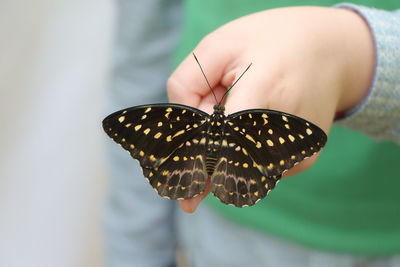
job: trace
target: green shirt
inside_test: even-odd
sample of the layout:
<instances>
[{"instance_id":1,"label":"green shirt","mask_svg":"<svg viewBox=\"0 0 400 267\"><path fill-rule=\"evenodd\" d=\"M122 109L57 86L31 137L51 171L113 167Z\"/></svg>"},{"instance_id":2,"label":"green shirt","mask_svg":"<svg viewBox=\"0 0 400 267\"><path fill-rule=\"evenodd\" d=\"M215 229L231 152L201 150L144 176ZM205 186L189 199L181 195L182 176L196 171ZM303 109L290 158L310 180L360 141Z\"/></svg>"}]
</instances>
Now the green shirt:
<instances>
[{"instance_id":1,"label":"green shirt","mask_svg":"<svg viewBox=\"0 0 400 267\"><path fill-rule=\"evenodd\" d=\"M223 216L245 227L251 228L308 246L338 251L369 254L389 254L400 252L400 175L396 167L400 157L400 147L391 141L378 142L363 134L337 125L333 126L328 138L328 142L319 159L312 168L289 179L285 179L263 200L251 207L241 209L222 204L214 197L207 198L207 204ZM335 1L273 1L254 0L250 1L236 0L207 0L203 1L187 0L185 4L185 19L181 41L176 54L176 63L180 62L195 46L203 37L216 28L238 17L265 9L281 7L284 2L286 6L299 5L334 5ZM389 10L399 7L399 1L351 1L356 4L361 4Z\"/></svg>"}]
</instances>

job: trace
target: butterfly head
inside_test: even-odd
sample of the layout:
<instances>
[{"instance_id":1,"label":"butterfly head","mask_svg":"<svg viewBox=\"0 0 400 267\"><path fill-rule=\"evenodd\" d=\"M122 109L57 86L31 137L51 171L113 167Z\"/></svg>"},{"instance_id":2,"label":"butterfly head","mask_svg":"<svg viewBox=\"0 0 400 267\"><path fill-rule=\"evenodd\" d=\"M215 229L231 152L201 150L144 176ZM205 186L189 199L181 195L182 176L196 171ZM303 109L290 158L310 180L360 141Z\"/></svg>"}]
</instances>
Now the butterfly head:
<instances>
[{"instance_id":1,"label":"butterfly head","mask_svg":"<svg viewBox=\"0 0 400 267\"><path fill-rule=\"evenodd\" d=\"M224 114L225 108L224 106L220 104L216 104L215 106L214 104L214 113L219 114Z\"/></svg>"}]
</instances>

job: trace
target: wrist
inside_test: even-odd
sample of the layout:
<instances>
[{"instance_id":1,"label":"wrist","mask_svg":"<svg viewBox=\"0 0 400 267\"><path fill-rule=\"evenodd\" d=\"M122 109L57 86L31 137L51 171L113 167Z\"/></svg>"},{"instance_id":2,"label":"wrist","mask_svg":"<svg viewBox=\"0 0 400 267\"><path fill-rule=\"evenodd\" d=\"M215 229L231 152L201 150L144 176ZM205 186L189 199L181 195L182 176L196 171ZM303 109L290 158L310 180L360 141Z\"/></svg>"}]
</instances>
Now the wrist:
<instances>
[{"instance_id":1,"label":"wrist","mask_svg":"<svg viewBox=\"0 0 400 267\"><path fill-rule=\"evenodd\" d=\"M375 45L373 36L368 24L361 15L351 10L341 9L342 12L346 13L345 28L343 34L344 65L344 79L341 88L340 96L337 108L338 112L342 113L350 110L362 103L367 96L370 89L374 74L376 57L375 54Z\"/></svg>"}]
</instances>

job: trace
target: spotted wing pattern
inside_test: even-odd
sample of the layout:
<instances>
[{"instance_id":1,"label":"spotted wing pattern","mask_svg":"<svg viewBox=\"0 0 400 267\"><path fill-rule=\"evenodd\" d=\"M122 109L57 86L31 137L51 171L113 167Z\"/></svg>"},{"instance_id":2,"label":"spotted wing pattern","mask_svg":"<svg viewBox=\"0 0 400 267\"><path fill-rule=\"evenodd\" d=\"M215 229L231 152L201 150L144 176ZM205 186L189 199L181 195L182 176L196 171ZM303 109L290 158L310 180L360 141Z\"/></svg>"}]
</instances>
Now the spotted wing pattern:
<instances>
[{"instance_id":1,"label":"spotted wing pattern","mask_svg":"<svg viewBox=\"0 0 400 267\"><path fill-rule=\"evenodd\" d=\"M199 194L204 191L207 176L204 157L206 148L204 144L200 144L199 139L206 131L206 120L209 115L201 111L184 105L168 104L154 104L134 107L116 112L103 119L103 128L108 135L130 153L132 157L138 160L142 168L145 177L157 192L161 196L173 199L187 199Z\"/></svg>"},{"instance_id":2,"label":"spotted wing pattern","mask_svg":"<svg viewBox=\"0 0 400 267\"><path fill-rule=\"evenodd\" d=\"M212 176L211 189L215 196L220 199L223 203L230 204L240 207L253 205L258 201L266 196L269 191L273 189L281 177L282 173L306 158L316 153L325 145L327 138L324 132L317 126L299 117L289 114L271 110L247 110L229 115L226 122L225 135L219 159L216 164L215 172Z\"/></svg>"},{"instance_id":3,"label":"spotted wing pattern","mask_svg":"<svg viewBox=\"0 0 400 267\"><path fill-rule=\"evenodd\" d=\"M317 126L299 117L278 111L258 109L246 110L232 114L224 118L224 123L210 123L210 115L195 108L176 104L156 104L135 107L113 113L103 120L103 128L110 137L130 153L132 157L138 160L146 178L159 195L172 199L188 199L204 192L207 179L207 168L211 173L211 192L224 203L240 207L253 205L258 201L263 198L275 187L283 172L289 169L299 162L316 153L324 146L327 140L326 134ZM214 150L217 143L220 145L217 155L209 155L210 149L209 145L214 144ZM216 141L216 135L220 136L220 140ZM212 128L216 125L223 128ZM216 109L211 118L216 114Z\"/></svg>"}]
</instances>

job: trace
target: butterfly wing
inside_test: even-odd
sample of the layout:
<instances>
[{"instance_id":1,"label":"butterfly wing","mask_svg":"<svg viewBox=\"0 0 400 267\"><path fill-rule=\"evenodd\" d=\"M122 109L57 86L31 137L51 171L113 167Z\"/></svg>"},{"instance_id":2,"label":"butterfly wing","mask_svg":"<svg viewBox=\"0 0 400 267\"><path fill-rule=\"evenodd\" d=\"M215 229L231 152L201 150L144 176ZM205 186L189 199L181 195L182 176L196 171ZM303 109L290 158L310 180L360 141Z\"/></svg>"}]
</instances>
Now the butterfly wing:
<instances>
[{"instance_id":1,"label":"butterfly wing","mask_svg":"<svg viewBox=\"0 0 400 267\"><path fill-rule=\"evenodd\" d=\"M161 196L173 199L190 198L204 191L205 183L207 176L204 163L205 147L195 138L205 134L207 113L191 107L175 104L155 104L134 107L116 112L103 119L103 127L106 133L117 143L130 153L132 157L138 160L142 168L144 175L153 187Z\"/></svg>"},{"instance_id":2,"label":"butterfly wing","mask_svg":"<svg viewBox=\"0 0 400 267\"><path fill-rule=\"evenodd\" d=\"M268 194L275 186L284 171L289 169L297 163L319 151L325 145L327 138L325 133L317 126L299 117L285 113L271 110L256 110L240 111L228 116L225 128L225 136L221 146L221 155L216 164L215 170L211 178L211 192L224 203L240 207L253 205Z\"/></svg>"}]
</instances>

